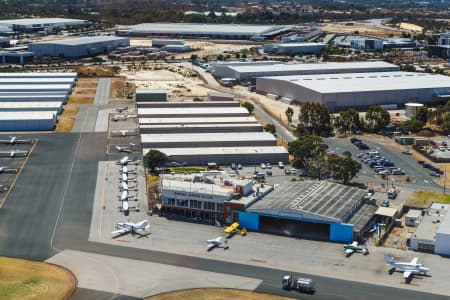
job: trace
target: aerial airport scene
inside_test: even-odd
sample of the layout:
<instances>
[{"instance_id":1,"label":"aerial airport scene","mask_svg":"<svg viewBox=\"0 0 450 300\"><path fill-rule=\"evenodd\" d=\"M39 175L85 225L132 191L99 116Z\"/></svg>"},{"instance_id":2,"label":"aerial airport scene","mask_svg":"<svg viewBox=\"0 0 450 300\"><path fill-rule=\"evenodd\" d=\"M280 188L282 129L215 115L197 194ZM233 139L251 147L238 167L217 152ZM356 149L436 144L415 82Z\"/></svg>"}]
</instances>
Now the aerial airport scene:
<instances>
[{"instance_id":1,"label":"aerial airport scene","mask_svg":"<svg viewBox=\"0 0 450 300\"><path fill-rule=\"evenodd\" d=\"M450 251L450 116L450 1L369 1L257 0L173 1L75 0L69 1L25 0L0 2L0 299L210 299L409 299L449 299Z\"/></svg>"}]
</instances>

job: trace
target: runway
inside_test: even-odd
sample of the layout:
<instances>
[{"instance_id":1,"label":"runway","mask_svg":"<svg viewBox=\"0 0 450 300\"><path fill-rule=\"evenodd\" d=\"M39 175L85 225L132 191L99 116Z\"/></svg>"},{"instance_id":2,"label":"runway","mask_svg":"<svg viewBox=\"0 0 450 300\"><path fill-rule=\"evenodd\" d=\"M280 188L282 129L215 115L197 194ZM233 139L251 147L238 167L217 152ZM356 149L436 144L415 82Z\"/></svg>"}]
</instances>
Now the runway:
<instances>
[{"instance_id":1,"label":"runway","mask_svg":"<svg viewBox=\"0 0 450 300\"><path fill-rule=\"evenodd\" d=\"M81 133L79 134L38 134L26 136L39 138L39 141L8 199L0 211L0 255L27 258L37 260L44 260L64 249L70 249L194 269L255 278L263 280L257 291L296 297L300 295L299 293L282 291L280 281L285 271L261 267L182 255L88 242L89 229L91 218L98 162L105 159L106 133ZM301 295L302 299L418 299L448 299L448 297L417 292L409 290L335 279L309 275L305 275L314 279L317 287L317 295ZM112 295L96 291L79 289L72 299L106 299ZM133 299L125 296L115 299ZM300 249L298 255L302 255Z\"/></svg>"}]
</instances>

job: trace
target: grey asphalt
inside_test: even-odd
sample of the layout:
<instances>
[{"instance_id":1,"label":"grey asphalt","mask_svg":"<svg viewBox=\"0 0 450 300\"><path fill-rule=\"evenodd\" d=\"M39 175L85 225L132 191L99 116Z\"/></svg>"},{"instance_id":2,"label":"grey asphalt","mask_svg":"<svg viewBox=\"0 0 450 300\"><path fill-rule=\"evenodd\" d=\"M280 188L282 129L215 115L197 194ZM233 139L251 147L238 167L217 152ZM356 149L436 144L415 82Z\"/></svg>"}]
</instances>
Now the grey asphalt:
<instances>
[{"instance_id":1,"label":"grey asphalt","mask_svg":"<svg viewBox=\"0 0 450 300\"><path fill-rule=\"evenodd\" d=\"M17 185L0 211L0 255L27 258L37 260L45 260L60 250L69 249L148 261L209 271L262 279L264 283L256 290L264 292L298 297L297 293L283 291L280 287L280 279L286 272L273 269L167 253L88 242L88 238L97 173L97 162L105 159L106 134L89 134L57 134L37 135L40 140L17 182ZM316 296L302 295L303 299L399 299L448 299L447 297L428 294L407 290L309 275L304 275L315 279L318 289ZM108 299L110 294L79 289L72 299Z\"/></svg>"},{"instance_id":2,"label":"grey asphalt","mask_svg":"<svg viewBox=\"0 0 450 300\"><path fill-rule=\"evenodd\" d=\"M97 105L105 105L109 103L109 98L111 83L112 82L111 78L100 78L98 82L96 93L96 94L94 98L94 104Z\"/></svg>"}]
</instances>

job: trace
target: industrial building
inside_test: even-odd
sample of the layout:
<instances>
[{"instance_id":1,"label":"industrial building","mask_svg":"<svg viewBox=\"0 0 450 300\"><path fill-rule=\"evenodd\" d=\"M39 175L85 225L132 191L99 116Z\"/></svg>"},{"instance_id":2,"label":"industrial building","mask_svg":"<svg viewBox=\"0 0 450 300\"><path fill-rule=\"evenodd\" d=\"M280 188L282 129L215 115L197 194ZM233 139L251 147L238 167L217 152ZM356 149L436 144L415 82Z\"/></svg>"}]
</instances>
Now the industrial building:
<instances>
[{"instance_id":1,"label":"industrial building","mask_svg":"<svg viewBox=\"0 0 450 300\"><path fill-rule=\"evenodd\" d=\"M34 111L6 112L0 111L0 131L49 131L54 129L56 125L57 117L57 112L45 111L40 111L38 112Z\"/></svg>"},{"instance_id":2,"label":"industrial building","mask_svg":"<svg viewBox=\"0 0 450 300\"><path fill-rule=\"evenodd\" d=\"M155 89L141 88L137 88L135 94L136 92L136 102L151 102L155 101L156 102L167 101L167 91L163 89Z\"/></svg>"},{"instance_id":3,"label":"industrial building","mask_svg":"<svg viewBox=\"0 0 450 300\"><path fill-rule=\"evenodd\" d=\"M9 85L0 85L0 93L18 93L25 92L32 93L39 92L52 93L63 94L67 95L71 93L72 86L69 84L11 84Z\"/></svg>"},{"instance_id":4,"label":"industrial building","mask_svg":"<svg viewBox=\"0 0 450 300\"><path fill-rule=\"evenodd\" d=\"M237 211L239 223L247 229L257 231L303 238L317 239L348 243L360 239L363 233L373 216L377 206L365 203L364 198L366 192L360 189L327 181L303 181L283 184L276 188L270 193L247 208L243 211Z\"/></svg>"},{"instance_id":5,"label":"industrial building","mask_svg":"<svg viewBox=\"0 0 450 300\"><path fill-rule=\"evenodd\" d=\"M220 165L229 165L233 163L237 164L238 163L245 165L257 165L262 162L279 163L277 162L289 163L289 153L284 147L278 146L260 146L218 147L210 146L212 147L178 148L158 148L158 150L169 156L171 160L189 165L205 165L209 162L214 162ZM146 153L151 149L144 149L144 153Z\"/></svg>"},{"instance_id":6,"label":"industrial building","mask_svg":"<svg viewBox=\"0 0 450 300\"><path fill-rule=\"evenodd\" d=\"M334 44L339 47L366 50L379 50L404 49L411 49L419 47L421 45L416 41L409 38L378 38L363 36L339 36L334 39Z\"/></svg>"},{"instance_id":7,"label":"industrial building","mask_svg":"<svg viewBox=\"0 0 450 300\"><path fill-rule=\"evenodd\" d=\"M263 47L263 51L266 53L276 55L285 55L308 54L317 53L325 48L325 44L321 43L309 43L304 42L300 43L287 43L265 44Z\"/></svg>"},{"instance_id":8,"label":"industrial building","mask_svg":"<svg viewBox=\"0 0 450 300\"><path fill-rule=\"evenodd\" d=\"M34 53L30 51L0 51L0 64L14 64L23 65L29 63L33 63L34 55Z\"/></svg>"},{"instance_id":9,"label":"industrial building","mask_svg":"<svg viewBox=\"0 0 450 300\"><path fill-rule=\"evenodd\" d=\"M262 77L256 79L256 91L265 94L271 94L286 98L298 103L311 102L316 102L325 104L331 112L342 110L349 108L364 108L374 105L403 104L409 102L431 103L446 99L450 93L450 78L444 75L409 72L378 72L372 73L329 74L294 76Z\"/></svg>"},{"instance_id":10,"label":"industrial building","mask_svg":"<svg viewBox=\"0 0 450 300\"><path fill-rule=\"evenodd\" d=\"M48 111L57 112L58 115L62 112L63 102L51 101L53 102L0 102L0 111L5 112L10 112L15 111L13 112L35 111Z\"/></svg>"},{"instance_id":11,"label":"industrial building","mask_svg":"<svg viewBox=\"0 0 450 300\"><path fill-rule=\"evenodd\" d=\"M87 26L92 23L86 20L77 19L55 18L26 18L22 19L16 19L0 20L0 26L4 28L3 31L26 33L43 32L49 33L59 29L63 29L71 27L78 26L82 27Z\"/></svg>"},{"instance_id":12,"label":"industrial building","mask_svg":"<svg viewBox=\"0 0 450 300\"><path fill-rule=\"evenodd\" d=\"M253 117L245 116L247 117L208 117L186 118L181 119L173 118L139 118L139 122L140 126L149 125L179 125L202 124L235 124L233 123L242 124L256 124L259 122Z\"/></svg>"},{"instance_id":13,"label":"industrial building","mask_svg":"<svg viewBox=\"0 0 450 300\"><path fill-rule=\"evenodd\" d=\"M340 63L336 62L324 63L288 64L277 62L253 63L238 64L234 63L227 64L227 63L216 64L212 65L212 74L217 78L232 78L238 81L248 80L255 78L269 76L278 76L301 75L346 73L381 72L399 71L401 69L398 66L381 61L369 61L367 62L346 62Z\"/></svg>"},{"instance_id":14,"label":"industrial building","mask_svg":"<svg viewBox=\"0 0 450 300\"><path fill-rule=\"evenodd\" d=\"M104 36L91 36L87 37L80 37L60 40L41 42L37 42L29 44L29 50L35 53L36 56L40 57L51 56L49 57L72 58L78 58L98 55L101 54L105 54L115 50L119 47L128 46L130 45L130 40L126 37Z\"/></svg>"},{"instance_id":15,"label":"industrial building","mask_svg":"<svg viewBox=\"0 0 450 300\"><path fill-rule=\"evenodd\" d=\"M209 132L207 133L191 133L169 134L141 134L141 142L143 148L186 148L209 147L229 147L252 146L276 146L277 140L271 133L265 132L241 132L237 133L231 132Z\"/></svg>"},{"instance_id":16,"label":"industrial building","mask_svg":"<svg viewBox=\"0 0 450 300\"><path fill-rule=\"evenodd\" d=\"M429 58L430 57L439 57L445 59L449 59L450 57L450 32L446 32L444 33L440 33L436 35L437 37L437 45L429 45L427 49Z\"/></svg>"},{"instance_id":17,"label":"industrial building","mask_svg":"<svg viewBox=\"0 0 450 300\"><path fill-rule=\"evenodd\" d=\"M274 37L292 30L290 26L268 25L255 25L233 24L206 24L184 23L144 23L131 26L118 26L116 30L116 35L121 36L154 37L185 38L216 39L239 40L262 40Z\"/></svg>"},{"instance_id":18,"label":"industrial building","mask_svg":"<svg viewBox=\"0 0 450 300\"><path fill-rule=\"evenodd\" d=\"M228 107L225 109L219 109L216 107L188 107L184 108L180 107L173 107L169 108L138 108L138 117L141 118L145 117L148 118L152 117L157 118L175 118L198 117L222 117L226 116L233 117L244 117L249 115L248 110L243 107ZM182 124L182 119L178 121Z\"/></svg>"},{"instance_id":19,"label":"industrial building","mask_svg":"<svg viewBox=\"0 0 450 300\"><path fill-rule=\"evenodd\" d=\"M7 78L5 77L1 78L0 76L0 85L18 85L35 84L44 85L53 84L51 85L60 84L67 84L71 86L72 88L75 84L75 78Z\"/></svg>"},{"instance_id":20,"label":"industrial building","mask_svg":"<svg viewBox=\"0 0 450 300\"><path fill-rule=\"evenodd\" d=\"M417 251L429 252L443 255L450 255L450 209L448 204L437 203L433 203L422 215L417 222L416 230L410 239L410 249Z\"/></svg>"},{"instance_id":21,"label":"industrial building","mask_svg":"<svg viewBox=\"0 0 450 300\"><path fill-rule=\"evenodd\" d=\"M209 124L183 124L165 125L140 125L140 133L150 133L154 134L159 133L189 133L228 132L263 132L263 126L257 123L251 124L252 123L242 124L237 123L225 124L221 124L211 123Z\"/></svg>"},{"instance_id":22,"label":"industrial building","mask_svg":"<svg viewBox=\"0 0 450 300\"><path fill-rule=\"evenodd\" d=\"M0 72L0 78L71 78L76 79L77 77L77 73L75 72L12 72L4 73Z\"/></svg>"},{"instance_id":23,"label":"industrial building","mask_svg":"<svg viewBox=\"0 0 450 300\"><path fill-rule=\"evenodd\" d=\"M144 108L161 108L166 107L164 108L179 107L240 107L240 102L236 101L217 101L213 102L205 101L175 101L170 102L164 101L160 101L158 102L137 102L137 107Z\"/></svg>"},{"instance_id":24,"label":"industrial building","mask_svg":"<svg viewBox=\"0 0 450 300\"><path fill-rule=\"evenodd\" d=\"M8 95L6 96L0 93L0 102L43 102L47 101L51 102L55 101L57 102L61 102L65 103L68 96L64 95L41 95L43 94L36 95L32 94L30 95L28 94L24 95L20 94Z\"/></svg>"}]
</instances>

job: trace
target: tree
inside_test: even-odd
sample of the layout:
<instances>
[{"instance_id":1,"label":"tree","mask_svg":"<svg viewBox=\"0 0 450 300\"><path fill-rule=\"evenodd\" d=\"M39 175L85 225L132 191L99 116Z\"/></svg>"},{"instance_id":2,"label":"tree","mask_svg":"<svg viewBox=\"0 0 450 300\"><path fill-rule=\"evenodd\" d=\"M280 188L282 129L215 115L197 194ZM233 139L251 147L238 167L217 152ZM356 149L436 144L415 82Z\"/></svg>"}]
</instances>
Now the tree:
<instances>
[{"instance_id":1,"label":"tree","mask_svg":"<svg viewBox=\"0 0 450 300\"><path fill-rule=\"evenodd\" d=\"M271 133L275 135L276 131L276 128L274 124L267 124L264 126L264 130Z\"/></svg>"},{"instance_id":2,"label":"tree","mask_svg":"<svg viewBox=\"0 0 450 300\"><path fill-rule=\"evenodd\" d=\"M294 157L293 165L296 167L309 167L311 160L316 158L320 158L325 152L324 148L322 145L322 140L320 137L313 135L306 135L300 137L293 141L288 144L288 150L290 154Z\"/></svg>"},{"instance_id":3,"label":"tree","mask_svg":"<svg viewBox=\"0 0 450 300\"><path fill-rule=\"evenodd\" d=\"M342 157L329 157L328 162L329 160L329 169L334 179L342 181L346 185L355 177L362 167L360 163L356 161L351 158L351 152L345 151Z\"/></svg>"},{"instance_id":4,"label":"tree","mask_svg":"<svg viewBox=\"0 0 450 300\"><path fill-rule=\"evenodd\" d=\"M374 106L370 106L368 110L365 117L366 121L366 125L368 130L373 132L377 132L382 130L388 125L390 121L390 117L389 112L385 109L378 105Z\"/></svg>"},{"instance_id":5,"label":"tree","mask_svg":"<svg viewBox=\"0 0 450 300\"><path fill-rule=\"evenodd\" d=\"M164 166L169 160L168 156L164 153L163 153L158 150L151 149L144 157L144 163L147 168L151 170L151 173L154 173L156 168Z\"/></svg>"},{"instance_id":6,"label":"tree","mask_svg":"<svg viewBox=\"0 0 450 300\"><path fill-rule=\"evenodd\" d=\"M414 133L420 131L423 127L424 123L421 121L415 118L412 118L412 119L405 122L399 126L400 131L410 131Z\"/></svg>"},{"instance_id":7,"label":"tree","mask_svg":"<svg viewBox=\"0 0 450 300\"><path fill-rule=\"evenodd\" d=\"M306 102L301 107L299 117L299 123L300 127L304 129L307 134L316 134L327 133L327 134L331 131L330 120L330 115L328 109L324 104L320 103Z\"/></svg>"},{"instance_id":8,"label":"tree","mask_svg":"<svg viewBox=\"0 0 450 300\"><path fill-rule=\"evenodd\" d=\"M292 108L290 107L288 107L285 112L288 122L288 123L292 123L292 118L294 114L294 112Z\"/></svg>"},{"instance_id":9,"label":"tree","mask_svg":"<svg viewBox=\"0 0 450 300\"><path fill-rule=\"evenodd\" d=\"M254 106L253 104L249 102L246 102L241 105L246 108L248 110L249 114L252 114L254 110Z\"/></svg>"},{"instance_id":10,"label":"tree","mask_svg":"<svg viewBox=\"0 0 450 300\"><path fill-rule=\"evenodd\" d=\"M333 124L336 130L344 133L349 132L353 133L357 131L362 129L362 126L358 111L352 108L351 108L346 111L340 112L339 117L339 118L335 117Z\"/></svg>"},{"instance_id":11,"label":"tree","mask_svg":"<svg viewBox=\"0 0 450 300\"><path fill-rule=\"evenodd\" d=\"M422 122L424 126L428 119L429 110L427 106L425 105L423 106L418 108L416 112L416 114L414 118Z\"/></svg>"}]
</instances>

